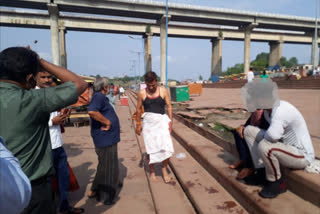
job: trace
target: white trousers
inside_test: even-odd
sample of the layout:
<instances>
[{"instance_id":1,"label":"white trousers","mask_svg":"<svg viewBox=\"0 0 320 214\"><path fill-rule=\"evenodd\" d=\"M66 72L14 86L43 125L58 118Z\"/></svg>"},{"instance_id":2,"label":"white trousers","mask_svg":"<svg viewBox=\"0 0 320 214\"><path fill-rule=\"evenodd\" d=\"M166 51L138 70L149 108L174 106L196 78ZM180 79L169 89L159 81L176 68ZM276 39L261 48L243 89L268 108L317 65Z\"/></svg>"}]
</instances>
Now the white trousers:
<instances>
[{"instance_id":1,"label":"white trousers","mask_svg":"<svg viewBox=\"0 0 320 214\"><path fill-rule=\"evenodd\" d=\"M263 138L265 131L257 127L251 126L247 126L244 131L244 136L249 148L255 168L265 167L267 180L271 181L275 181L281 178L280 164L289 168L296 169L304 169L309 163L305 158L302 152L295 147L290 145L286 145L281 142L272 143Z\"/></svg>"}]
</instances>

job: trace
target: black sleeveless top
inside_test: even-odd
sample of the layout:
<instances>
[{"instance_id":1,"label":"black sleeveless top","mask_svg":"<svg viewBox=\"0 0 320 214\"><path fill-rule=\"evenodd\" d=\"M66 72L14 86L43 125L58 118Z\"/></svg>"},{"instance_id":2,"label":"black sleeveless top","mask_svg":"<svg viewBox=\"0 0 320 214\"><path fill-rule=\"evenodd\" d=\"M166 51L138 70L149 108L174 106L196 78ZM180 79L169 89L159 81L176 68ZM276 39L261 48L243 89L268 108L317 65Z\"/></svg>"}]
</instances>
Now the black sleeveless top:
<instances>
[{"instance_id":1,"label":"black sleeveless top","mask_svg":"<svg viewBox=\"0 0 320 214\"><path fill-rule=\"evenodd\" d=\"M164 99L160 96L160 88L159 90L159 96L152 98L154 97L148 97L148 94L146 97L143 101L144 111L147 112L157 113L161 114L165 114L165 107L166 103Z\"/></svg>"}]
</instances>

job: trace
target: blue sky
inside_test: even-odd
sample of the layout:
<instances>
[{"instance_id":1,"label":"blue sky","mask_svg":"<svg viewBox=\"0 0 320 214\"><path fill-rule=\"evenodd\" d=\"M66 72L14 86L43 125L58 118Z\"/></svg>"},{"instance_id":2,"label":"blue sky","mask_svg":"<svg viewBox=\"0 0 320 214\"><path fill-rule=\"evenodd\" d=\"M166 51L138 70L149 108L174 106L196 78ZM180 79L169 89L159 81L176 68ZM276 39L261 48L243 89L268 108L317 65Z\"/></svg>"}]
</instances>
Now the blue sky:
<instances>
[{"instance_id":1,"label":"blue sky","mask_svg":"<svg viewBox=\"0 0 320 214\"><path fill-rule=\"evenodd\" d=\"M120 77L124 75L133 76L139 72L138 54L131 53L134 51L142 51L142 39L130 39L128 35L97 33L78 32L68 31L66 38L68 62L68 68L76 73L84 75L94 75L98 74L112 78L117 76ZM209 79L211 63L211 44L209 40L191 39L169 38L168 45L168 78L177 80L192 79L197 80L200 74L206 79ZM270 0L266 1L258 0L169 0L170 3L180 3L249 11L311 17L315 17L315 0ZM51 53L50 30L0 27L0 49L2 50L8 47L15 46L25 46L28 44L44 58L51 60ZM243 63L243 42L239 41L223 41L222 50L223 57L222 61L223 71L237 63ZM283 44L283 56L289 58L294 56L298 58L299 63L310 63L311 55L311 45L305 45ZM152 68L158 74L160 74L160 41L158 37L152 37ZM251 59L252 61L259 52L269 52L269 46L267 43L255 42L251 42ZM144 66L143 61L143 57L140 57L140 74L142 75ZM133 69L133 60L136 61L136 69ZM156 0L162 2L166 0ZM35 39L38 43L34 44Z\"/></svg>"}]
</instances>

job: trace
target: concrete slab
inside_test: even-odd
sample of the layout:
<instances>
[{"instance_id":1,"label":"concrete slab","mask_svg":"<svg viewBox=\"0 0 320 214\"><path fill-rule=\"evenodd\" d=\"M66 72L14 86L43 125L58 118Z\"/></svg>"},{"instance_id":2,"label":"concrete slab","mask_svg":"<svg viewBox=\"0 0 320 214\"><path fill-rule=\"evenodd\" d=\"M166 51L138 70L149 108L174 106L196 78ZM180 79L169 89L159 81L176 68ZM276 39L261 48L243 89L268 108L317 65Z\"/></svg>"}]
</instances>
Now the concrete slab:
<instances>
[{"instance_id":1,"label":"concrete slab","mask_svg":"<svg viewBox=\"0 0 320 214\"><path fill-rule=\"evenodd\" d=\"M294 193L308 201L309 201L318 206L320 206L320 185L319 174L307 173L302 170L294 170L286 169L284 172L288 179L288 186ZM231 142L224 139L220 139L220 138L208 132L188 121L179 116L175 115L175 119L182 123L191 129L195 131L210 141L214 143L222 148L226 151L230 152L233 156L237 157L238 153L236 150L236 146ZM216 126L213 124L207 124L213 127Z\"/></svg>"},{"instance_id":2,"label":"concrete slab","mask_svg":"<svg viewBox=\"0 0 320 214\"><path fill-rule=\"evenodd\" d=\"M193 119L204 119L207 117L199 115L193 112L182 112L180 111L175 113L178 114L184 117L190 118Z\"/></svg>"},{"instance_id":3,"label":"concrete slab","mask_svg":"<svg viewBox=\"0 0 320 214\"><path fill-rule=\"evenodd\" d=\"M231 120L219 120L218 122L228 127L233 129L245 124L246 120L235 120L229 119Z\"/></svg>"},{"instance_id":4,"label":"concrete slab","mask_svg":"<svg viewBox=\"0 0 320 214\"><path fill-rule=\"evenodd\" d=\"M295 106L301 112L305 119L315 148L316 156L320 157L320 94L320 90L296 89L279 89L279 93L280 99L286 100ZM195 97L189 103L189 109L206 108L215 108L219 107L224 108L244 108L242 104L241 92L240 88L236 89L220 88L203 88L203 92L201 96Z\"/></svg>"},{"instance_id":5,"label":"concrete slab","mask_svg":"<svg viewBox=\"0 0 320 214\"><path fill-rule=\"evenodd\" d=\"M217 180L212 177L176 140L173 140L176 154L183 153L187 156L185 157L187 158L179 159L175 156L170 159L170 163L171 167L174 171L188 196L193 203L196 208L198 213L206 214L219 213L248 213L226 190L219 184Z\"/></svg>"},{"instance_id":6,"label":"concrete slab","mask_svg":"<svg viewBox=\"0 0 320 214\"><path fill-rule=\"evenodd\" d=\"M200 109L202 110L197 110L197 112L201 115L207 116L209 114L227 114L227 112L225 111L220 110L216 109ZM192 110L193 109L187 108L188 109Z\"/></svg>"},{"instance_id":7,"label":"concrete slab","mask_svg":"<svg viewBox=\"0 0 320 214\"><path fill-rule=\"evenodd\" d=\"M318 213L319 208L311 203L303 200L296 195L289 191L283 194L272 200L260 198L257 193L260 191L260 187L246 185L240 182L235 179L237 173L233 170L229 169L228 166L232 161L233 159L231 155L213 143L197 133L191 130L186 130L186 127L178 121L174 120L174 133L176 137L186 144L189 153L191 153L210 173L213 176L231 193L233 197L237 199L250 213L277 213L281 214L290 213Z\"/></svg>"}]
</instances>

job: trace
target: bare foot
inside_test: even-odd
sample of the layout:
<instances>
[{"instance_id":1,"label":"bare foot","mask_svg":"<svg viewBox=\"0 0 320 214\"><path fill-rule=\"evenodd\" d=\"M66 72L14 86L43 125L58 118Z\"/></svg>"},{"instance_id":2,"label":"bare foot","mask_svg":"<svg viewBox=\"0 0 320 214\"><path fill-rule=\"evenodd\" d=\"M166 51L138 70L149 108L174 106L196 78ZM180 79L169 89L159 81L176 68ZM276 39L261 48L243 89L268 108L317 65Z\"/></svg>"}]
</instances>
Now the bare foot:
<instances>
[{"instance_id":1,"label":"bare foot","mask_svg":"<svg viewBox=\"0 0 320 214\"><path fill-rule=\"evenodd\" d=\"M243 168L238 174L236 178L239 179L243 179L250 175L252 175L254 171L254 169L250 168Z\"/></svg>"},{"instance_id":2,"label":"bare foot","mask_svg":"<svg viewBox=\"0 0 320 214\"><path fill-rule=\"evenodd\" d=\"M240 160L239 160L233 164L229 165L229 168L233 169L237 169L238 168L242 165L243 165L244 161Z\"/></svg>"},{"instance_id":3,"label":"bare foot","mask_svg":"<svg viewBox=\"0 0 320 214\"><path fill-rule=\"evenodd\" d=\"M165 183L169 183L172 179L168 174L167 169L167 167L162 167L162 169L163 179Z\"/></svg>"},{"instance_id":4,"label":"bare foot","mask_svg":"<svg viewBox=\"0 0 320 214\"><path fill-rule=\"evenodd\" d=\"M94 191L90 191L87 196L90 198L96 197L97 193Z\"/></svg>"},{"instance_id":5,"label":"bare foot","mask_svg":"<svg viewBox=\"0 0 320 214\"><path fill-rule=\"evenodd\" d=\"M166 184L171 183L169 182L173 180L173 178L169 176L168 176L163 176L164 181Z\"/></svg>"},{"instance_id":6,"label":"bare foot","mask_svg":"<svg viewBox=\"0 0 320 214\"><path fill-rule=\"evenodd\" d=\"M151 175L149 177L151 181L157 181L157 179L155 173L154 172L149 174Z\"/></svg>"}]
</instances>

